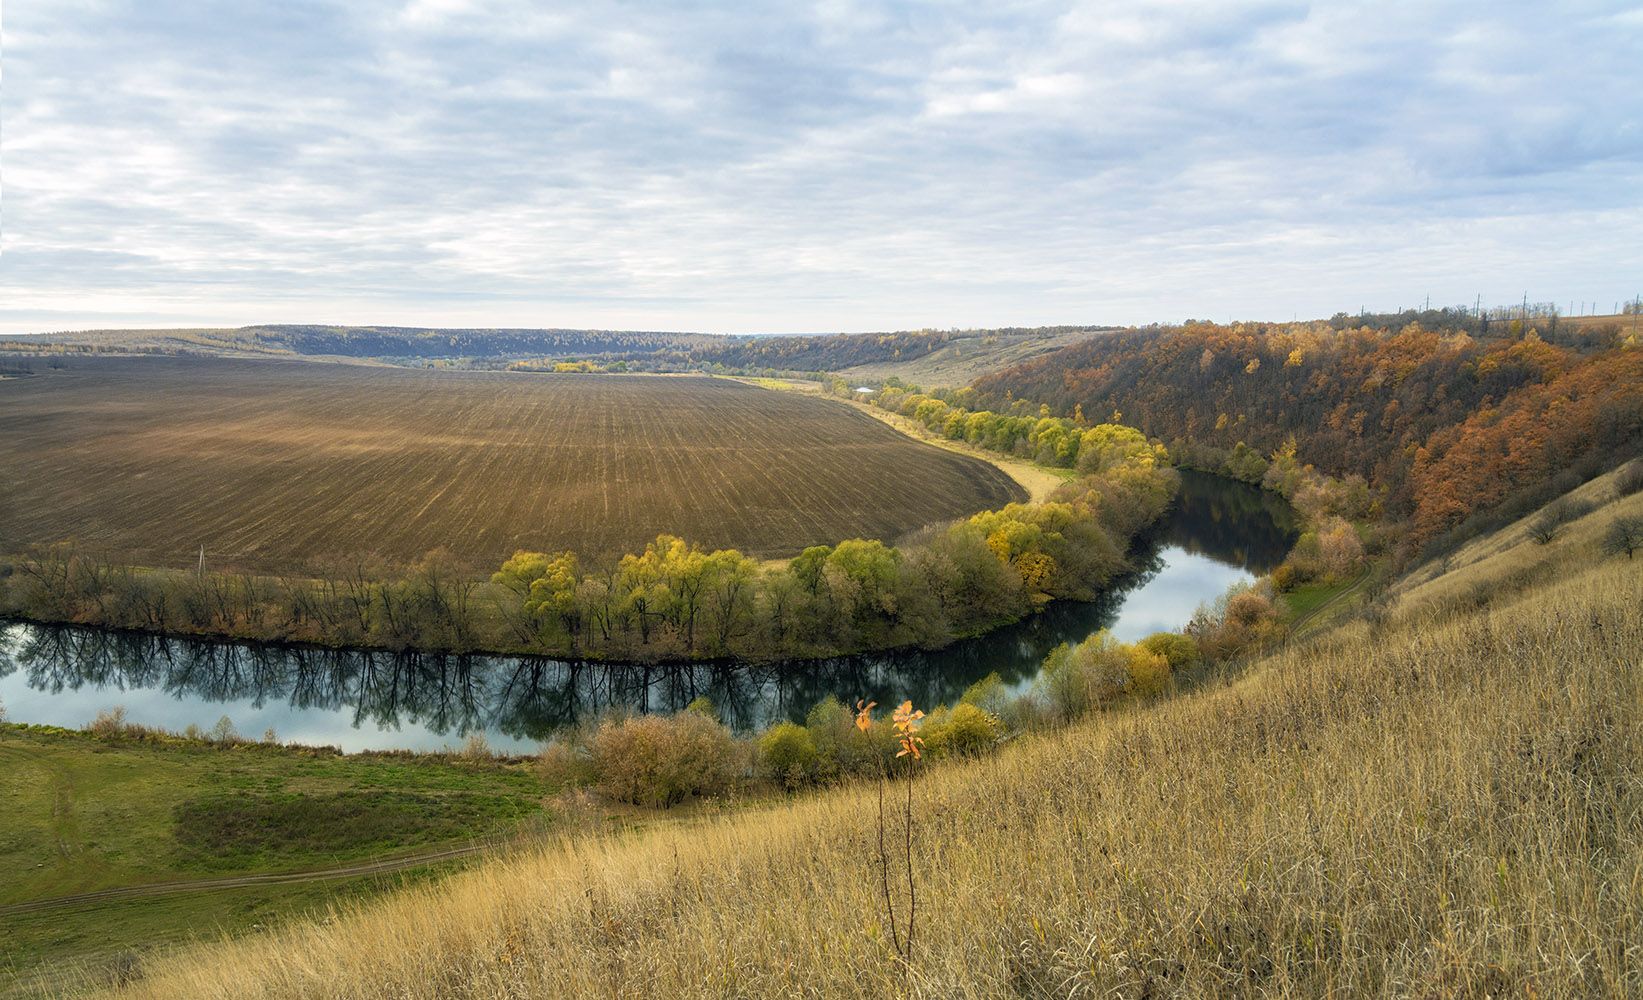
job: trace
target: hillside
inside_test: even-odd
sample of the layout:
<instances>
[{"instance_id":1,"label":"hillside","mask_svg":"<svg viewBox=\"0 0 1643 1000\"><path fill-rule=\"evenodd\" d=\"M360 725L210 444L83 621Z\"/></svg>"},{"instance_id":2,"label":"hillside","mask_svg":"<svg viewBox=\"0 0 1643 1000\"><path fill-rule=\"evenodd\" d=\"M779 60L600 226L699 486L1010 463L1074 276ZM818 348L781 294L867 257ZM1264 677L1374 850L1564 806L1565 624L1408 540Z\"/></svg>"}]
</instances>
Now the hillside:
<instances>
[{"instance_id":1,"label":"hillside","mask_svg":"<svg viewBox=\"0 0 1643 1000\"><path fill-rule=\"evenodd\" d=\"M895 359L852 366L842 370L841 375L847 378L876 382L895 377L909 383L929 388L964 386L985 375L1103 334L1113 332L1114 328L1082 327L1065 327L1036 330L960 331L936 350L908 360Z\"/></svg>"},{"instance_id":2,"label":"hillside","mask_svg":"<svg viewBox=\"0 0 1643 1000\"><path fill-rule=\"evenodd\" d=\"M903 969L888 942L876 869L876 789L858 786L676 828L565 841L315 922L154 960L122 997L890 996L1637 996L1643 981L1633 945L1643 934L1643 672L1635 669L1643 640L1643 563L1597 556L1580 525L1549 545L1518 545L1508 529L1419 588L1477 588L1465 602L1425 601L1411 588L1373 625L1360 620L1270 655L1182 696L1031 738L981 762L935 766L915 783L918 949ZM1505 552L1539 566L1503 589L1491 562Z\"/></svg>"},{"instance_id":3,"label":"hillside","mask_svg":"<svg viewBox=\"0 0 1643 1000\"><path fill-rule=\"evenodd\" d=\"M804 372L851 371L861 378L899 377L931 385L961 385L983 374L1082 340L1103 328L1072 327L950 331L930 330L843 334L740 336L669 332L556 329L415 328L377 326L267 325L230 328L71 331L0 338L0 371L28 363L24 355L145 354L293 358L420 365L454 363L497 368L510 361L548 365L558 361L589 361L622 369L656 371L713 370Z\"/></svg>"},{"instance_id":4,"label":"hillside","mask_svg":"<svg viewBox=\"0 0 1643 1000\"><path fill-rule=\"evenodd\" d=\"M1056 414L1101 417L1118 410L1124 421L1191 451L1219 450L1230 474L1259 479L1267 456L1294 438L1299 459L1334 475L1359 475L1384 493L1386 513L1410 525L1407 541L1415 548L1463 525L1469 517L1508 502L1545 502L1548 489L1564 490L1643 449L1643 355L1616 334L1593 346L1560 346L1530 330L1492 327L1499 336L1477 339L1461 330L1359 327L1340 329L1324 323L1217 325L1193 322L1184 326L1121 332L1083 342L979 379L961 401L970 408L1049 407ZM1258 453L1242 464L1240 444Z\"/></svg>"}]
</instances>

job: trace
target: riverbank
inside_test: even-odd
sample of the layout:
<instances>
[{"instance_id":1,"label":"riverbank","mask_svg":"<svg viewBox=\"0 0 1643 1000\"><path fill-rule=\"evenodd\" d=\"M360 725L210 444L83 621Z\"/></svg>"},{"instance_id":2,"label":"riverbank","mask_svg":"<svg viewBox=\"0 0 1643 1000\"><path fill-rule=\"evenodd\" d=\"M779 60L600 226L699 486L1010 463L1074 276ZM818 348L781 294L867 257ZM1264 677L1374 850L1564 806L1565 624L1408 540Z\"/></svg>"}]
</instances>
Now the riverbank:
<instances>
[{"instance_id":1,"label":"riverbank","mask_svg":"<svg viewBox=\"0 0 1643 1000\"><path fill-rule=\"evenodd\" d=\"M151 635L76 627L15 625L0 646L0 695L15 720L81 726L103 709L125 703L135 721L175 730L209 725L227 712L243 732L255 734L272 725L280 733L351 750L388 747L437 750L475 729L484 732L494 747L530 752L545 735L605 710L674 711L705 695L738 730L752 730L805 709L827 692L851 703L860 696L888 705L910 697L922 704L950 703L986 674L996 672L1012 687L1028 684L1052 649L1109 628L1126 640L1185 625L1199 604L1213 603L1229 586L1271 572L1295 541L1284 505L1274 496L1231 480L1185 472L1170 513L1138 538L1129 556L1136 569L1111 581L1094 602L1056 601L1019 622L932 652L913 648L838 658L766 662L602 663L535 656L494 657L168 639Z\"/></svg>"}]
</instances>

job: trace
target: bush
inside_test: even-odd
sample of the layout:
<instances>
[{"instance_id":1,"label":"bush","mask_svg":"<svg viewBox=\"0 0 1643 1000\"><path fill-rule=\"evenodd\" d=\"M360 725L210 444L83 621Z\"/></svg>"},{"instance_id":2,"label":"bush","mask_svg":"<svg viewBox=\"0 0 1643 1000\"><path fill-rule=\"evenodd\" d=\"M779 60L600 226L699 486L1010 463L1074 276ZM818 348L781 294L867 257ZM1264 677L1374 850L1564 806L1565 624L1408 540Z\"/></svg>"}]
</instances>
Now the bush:
<instances>
[{"instance_id":1,"label":"bush","mask_svg":"<svg viewBox=\"0 0 1643 1000\"><path fill-rule=\"evenodd\" d=\"M783 721L765 732L758 740L758 751L761 768L771 777L791 790L816 779L819 756L815 741L807 728L789 721Z\"/></svg>"},{"instance_id":2,"label":"bush","mask_svg":"<svg viewBox=\"0 0 1643 1000\"><path fill-rule=\"evenodd\" d=\"M1262 581L1252 585L1240 585L1232 588L1212 605L1199 607L1185 629L1186 634L1195 640L1204 659L1215 661L1226 660L1269 643L1281 636L1283 629L1280 612L1267 583Z\"/></svg>"},{"instance_id":3,"label":"bush","mask_svg":"<svg viewBox=\"0 0 1643 1000\"><path fill-rule=\"evenodd\" d=\"M1643 548L1643 519L1635 517L1623 516L1612 521L1603 536L1602 546L1604 553L1613 556L1624 555L1630 560L1636 551Z\"/></svg>"},{"instance_id":4,"label":"bush","mask_svg":"<svg viewBox=\"0 0 1643 1000\"><path fill-rule=\"evenodd\" d=\"M647 716L605 723L596 730L589 749L591 768L600 789L613 799L668 809L689 797L720 794L729 788L734 778L737 747L734 738L720 723L698 712L685 711L673 717Z\"/></svg>"},{"instance_id":5,"label":"bush","mask_svg":"<svg viewBox=\"0 0 1643 1000\"><path fill-rule=\"evenodd\" d=\"M1316 574L1316 567L1310 562L1299 560L1292 556L1271 572L1271 578L1274 589L1281 593L1287 593L1312 580Z\"/></svg>"},{"instance_id":6,"label":"bush","mask_svg":"<svg viewBox=\"0 0 1643 1000\"><path fill-rule=\"evenodd\" d=\"M1071 721L1106 706L1121 696L1129 684L1128 647L1118 642L1105 630L1073 646L1061 644L1047 657L1036 685L1059 721Z\"/></svg>"},{"instance_id":7,"label":"bush","mask_svg":"<svg viewBox=\"0 0 1643 1000\"><path fill-rule=\"evenodd\" d=\"M1190 636L1184 634L1171 632L1159 632L1144 638L1138 645L1144 650L1164 657L1172 671L1178 671L1198 665L1202 658L1197 642Z\"/></svg>"},{"instance_id":8,"label":"bush","mask_svg":"<svg viewBox=\"0 0 1643 1000\"><path fill-rule=\"evenodd\" d=\"M1554 513L1548 510L1535 518L1528 527L1528 536L1538 545L1547 545L1555 539L1561 528L1563 523Z\"/></svg>"},{"instance_id":9,"label":"bush","mask_svg":"<svg viewBox=\"0 0 1643 1000\"><path fill-rule=\"evenodd\" d=\"M1004 733L1004 725L998 717L973 704L961 702L950 711L938 713L926 723L923 729L926 749L934 756L941 757L955 756L962 757L978 756L994 748Z\"/></svg>"},{"instance_id":10,"label":"bush","mask_svg":"<svg viewBox=\"0 0 1643 1000\"><path fill-rule=\"evenodd\" d=\"M1129 682L1126 687L1128 693L1141 697L1150 697L1161 693L1170 687L1172 680L1170 664L1164 656L1137 646L1130 649L1126 667L1129 677Z\"/></svg>"},{"instance_id":11,"label":"bush","mask_svg":"<svg viewBox=\"0 0 1643 1000\"><path fill-rule=\"evenodd\" d=\"M116 738L125 735L129 727L126 718L126 711L123 706L115 706L114 708L102 710L88 726L87 731L93 736L104 739Z\"/></svg>"},{"instance_id":12,"label":"bush","mask_svg":"<svg viewBox=\"0 0 1643 1000\"><path fill-rule=\"evenodd\" d=\"M962 704L973 705L993 715L1002 715L1011 700L1010 694L998 673L994 672L971 684L958 700Z\"/></svg>"},{"instance_id":13,"label":"bush","mask_svg":"<svg viewBox=\"0 0 1643 1000\"><path fill-rule=\"evenodd\" d=\"M596 779L589 751L584 741L572 736L562 736L543 748L538 758L538 770L545 784L554 789L577 787L593 783Z\"/></svg>"},{"instance_id":14,"label":"bush","mask_svg":"<svg viewBox=\"0 0 1643 1000\"><path fill-rule=\"evenodd\" d=\"M855 726L855 714L835 697L829 696L816 704L807 715L806 728L814 742L818 755L815 780L826 783L847 776L861 776L877 774L884 763L893 756L894 739L889 726L877 725L865 734Z\"/></svg>"},{"instance_id":15,"label":"bush","mask_svg":"<svg viewBox=\"0 0 1643 1000\"><path fill-rule=\"evenodd\" d=\"M467 735L463 748L458 752L457 757L465 763L483 763L490 762L494 756L485 736L482 731L474 731Z\"/></svg>"},{"instance_id":16,"label":"bush","mask_svg":"<svg viewBox=\"0 0 1643 1000\"><path fill-rule=\"evenodd\" d=\"M1616 499L1620 499L1639 492L1643 492L1643 459L1632 460L1617 473L1613 483Z\"/></svg>"}]
</instances>

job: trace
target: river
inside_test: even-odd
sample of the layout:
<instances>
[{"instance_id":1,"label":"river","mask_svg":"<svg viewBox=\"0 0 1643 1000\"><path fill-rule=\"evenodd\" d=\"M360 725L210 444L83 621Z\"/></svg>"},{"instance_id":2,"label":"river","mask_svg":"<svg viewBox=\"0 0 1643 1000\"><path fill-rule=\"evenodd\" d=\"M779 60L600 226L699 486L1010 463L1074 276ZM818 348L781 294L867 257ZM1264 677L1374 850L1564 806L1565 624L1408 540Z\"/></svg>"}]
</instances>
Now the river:
<instances>
[{"instance_id":1,"label":"river","mask_svg":"<svg viewBox=\"0 0 1643 1000\"><path fill-rule=\"evenodd\" d=\"M1138 571L1118 581L1096 602L1059 602L1021 623L936 651L903 651L786 663L655 665L576 662L543 658L342 651L142 636L87 628L0 623L0 703L10 721L83 727L102 710L123 706L127 721L179 731L192 724L208 729L226 715L240 734L256 739L271 728L281 741L364 749L434 750L460 744L468 732L482 732L494 750L530 753L556 729L616 708L670 712L706 695L732 727L746 732L782 717L798 717L830 693L849 703L863 697L890 705L908 697L922 707L953 701L973 682L995 671L1010 686L1028 686L1046 654L1061 642L1076 642L1106 627L1125 641L1181 627L1200 604L1278 565L1295 538L1294 513L1279 499L1240 482L1187 471L1174 509L1135 545Z\"/></svg>"}]
</instances>

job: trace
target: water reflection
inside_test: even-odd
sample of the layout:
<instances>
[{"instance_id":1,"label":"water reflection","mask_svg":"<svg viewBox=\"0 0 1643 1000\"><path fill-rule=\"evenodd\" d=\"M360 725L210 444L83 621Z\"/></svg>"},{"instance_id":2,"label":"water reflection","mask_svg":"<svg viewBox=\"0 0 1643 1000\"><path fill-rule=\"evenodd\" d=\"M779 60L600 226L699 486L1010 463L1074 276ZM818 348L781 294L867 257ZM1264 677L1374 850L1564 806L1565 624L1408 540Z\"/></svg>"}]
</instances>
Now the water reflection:
<instances>
[{"instance_id":1,"label":"water reflection","mask_svg":"<svg viewBox=\"0 0 1643 1000\"><path fill-rule=\"evenodd\" d=\"M1196 605L1219 594L1231 583L1276 566L1293 540L1294 520L1288 508L1252 487L1188 472L1176 510L1137 549L1138 570L1092 604L1059 603L1025 622L936 652L911 651L788 663L655 665L593 663L542 658L344 651L172 639L84 628L7 625L0 637L0 700L13 720L80 727L102 709L122 704L132 721L173 729L210 724L224 713L248 736L272 727L282 739L341 746L348 750L383 748L435 749L479 730L498 748L530 749L555 730L618 707L643 711L675 711L701 695L711 699L731 726L751 731L779 717L797 717L825 696L934 704L951 701L984 675L995 671L1011 686L1026 686L1051 648L1110 627L1124 639L1182 625Z\"/></svg>"}]
</instances>

